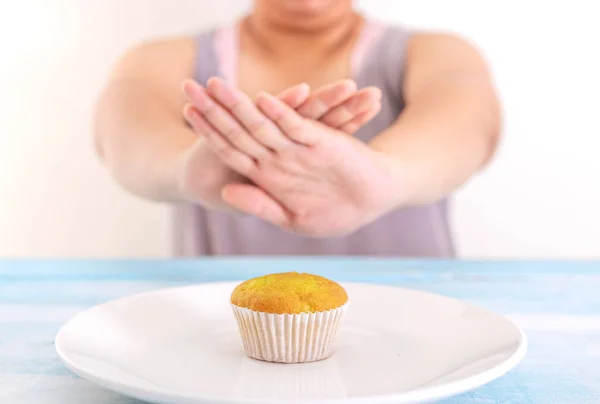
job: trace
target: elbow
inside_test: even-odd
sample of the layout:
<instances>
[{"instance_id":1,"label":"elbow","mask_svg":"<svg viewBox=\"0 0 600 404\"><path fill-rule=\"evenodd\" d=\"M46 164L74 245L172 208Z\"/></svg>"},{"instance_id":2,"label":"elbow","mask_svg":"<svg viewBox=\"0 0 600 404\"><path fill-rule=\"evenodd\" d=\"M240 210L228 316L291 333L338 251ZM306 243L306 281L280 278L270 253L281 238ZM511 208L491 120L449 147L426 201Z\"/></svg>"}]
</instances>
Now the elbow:
<instances>
[{"instance_id":1,"label":"elbow","mask_svg":"<svg viewBox=\"0 0 600 404\"><path fill-rule=\"evenodd\" d=\"M93 150L97 158L98 158L100 162L104 164L106 162L105 157L105 153L103 145L102 138L99 133L95 130L94 131L92 140L93 144Z\"/></svg>"},{"instance_id":2,"label":"elbow","mask_svg":"<svg viewBox=\"0 0 600 404\"><path fill-rule=\"evenodd\" d=\"M503 111L501 102L497 94L494 89L490 87L483 96L478 97L477 103L480 108L481 126L481 130L480 134L484 144L484 149L483 157L480 169L487 167L491 162L495 156L499 147L500 142L502 138L504 121Z\"/></svg>"},{"instance_id":3,"label":"elbow","mask_svg":"<svg viewBox=\"0 0 600 404\"><path fill-rule=\"evenodd\" d=\"M492 101L491 112L488 146L488 152L486 158L485 164L489 163L494 157L498 149L503 136L504 119L502 107L500 100L495 96Z\"/></svg>"},{"instance_id":4,"label":"elbow","mask_svg":"<svg viewBox=\"0 0 600 404\"><path fill-rule=\"evenodd\" d=\"M95 103L92 119L92 146L94 152L102 164L106 163L106 132L103 113L104 95L104 91Z\"/></svg>"}]
</instances>

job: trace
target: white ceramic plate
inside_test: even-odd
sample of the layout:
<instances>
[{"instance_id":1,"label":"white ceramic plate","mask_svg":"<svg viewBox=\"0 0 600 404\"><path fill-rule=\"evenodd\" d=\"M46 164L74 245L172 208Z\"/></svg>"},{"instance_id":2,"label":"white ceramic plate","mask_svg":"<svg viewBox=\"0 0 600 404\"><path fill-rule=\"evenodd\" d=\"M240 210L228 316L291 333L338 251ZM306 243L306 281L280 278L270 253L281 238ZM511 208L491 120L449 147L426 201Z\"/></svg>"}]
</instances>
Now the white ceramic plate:
<instances>
[{"instance_id":1,"label":"white ceramic plate","mask_svg":"<svg viewBox=\"0 0 600 404\"><path fill-rule=\"evenodd\" d=\"M237 283L213 283L146 293L106 303L77 315L62 328L56 339L56 348L63 362L78 375L111 390L150 402L165 404L312 403L422 403L448 397L476 388L505 374L521 360L526 350L526 338L518 327L502 316L460 301L432 294L386 286L363 284L343 284L352 301L339 336L336 352L329 360L313 363L292 365L265 363L245 357L229 301L230 294Z\"/></svg>"}]
</instances>

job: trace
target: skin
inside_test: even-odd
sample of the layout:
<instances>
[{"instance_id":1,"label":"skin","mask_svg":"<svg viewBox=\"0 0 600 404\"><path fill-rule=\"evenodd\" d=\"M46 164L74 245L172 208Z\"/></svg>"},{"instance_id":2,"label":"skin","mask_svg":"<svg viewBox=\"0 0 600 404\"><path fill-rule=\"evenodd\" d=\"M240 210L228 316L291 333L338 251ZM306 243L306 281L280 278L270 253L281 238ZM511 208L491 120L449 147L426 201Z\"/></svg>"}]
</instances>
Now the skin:
<instances>
[{"instance_id":1,"label":"skin","mask_svg":"<svg viewBox=\"0 0 600 404\"><path fill-rule=\"evenodd\" d=\"M490 74L481 54L463 39L450 35L425 33L413 35L407 45L405 71L401 78L406 107L395 123L366 144L347 136L379 110L380 96L376 89L350 90L341 109L318 94L312 107L297 83L305 82L314 89L352 77L351 52L365 22L353 9L352 0L255 0L253 12L240 22L240 54L236 89L217 79L210 80L206 88L190 80L194 56L193 41L188 39L144 45L131 51L116 68L111 81L99 103L96 133L100 152L118 181L127 189L146 198L178 202L193 202L212 208L232 208L261 218L289 231L320 237L347 235L396 208L432 203L454 191L485 165L494 153L500 132L500 108ZM173 90L183 82L184 99ZM193 131L181 123L182 112ZM355 107L360 97L367 106ZM287 100L290 91L298 102Z\"/></svg>"},{"instance_id":2,"label":"skin","mask_svg":"<svg viewBox=\"0 0 600 404\"><path fill-rule=\"evenodd\" d=\"M192 76L195 60L195 43L193 37L141 44L129 50L117 63L106 86L98 100L94 122L94 132L97 152L119 185L136 195L154 201L177 203L195 203L213 209L232 209L222 200L221 191L225 184L247 180L222 162L211 149L199 132L193 130L195 110L181 95L181 86ZM304 117L323 121L350 135L364 125L377 114L380 108L381 91L371 88L357 90L354 81L343 79L313 90L307 83L295 84L281 90L280 99Z\"/></svg>"},{"instance_id":3,"label":"skin","mask_svg":"<svg viewBox=\"0 0 600 404\"><path fill-rule=\"evenodd\" d=\"M370 87L357 92L355 82L345 80L322 87L309 96L310 88L305 84L293 87L283 92L278 99L291 108L295 108L298 114L310 120L319 121L348 135L352 134L376 115L380 108L381 91ZM229 210L236 207L222 199L222 191L228 184L247 183L250 178L225 163L207 143L204 138L183 155L178 176L180 193L185 199L213 209ZM191 126L198 134L204 135L210 132L206 130L205 121L196 105L189 103L184 108L184 115ZM209 95L199 84L188 81L184 83L184 92L189 94L195 91ZM232 135L235 128L229 129L221 127Z\"/></svg>"},{"instance_id":4,"label":"skin","mask_svg":"<svg viewBox=\"0 0 600 404\"><path fill-rule=\"evenodd\" d=\"M380 203L389 203L393 195L388 185L392 178L388 168L380 163L379 155L361 142L319 122L304 119L283 103L266 93L260 93L257 99L258 108L242 93L218 79L209 80L210 95L197 86L189 86L190 97L205 119L198 129L203 132L216 153L224 163L243 176L251 180L254 184L230 184L224 187L222 194L224 199L238 210L253 214L288 230L315 236L332 236L346 233L363 223L365 214L376 215L381 209Z\"/></svg>"},{"instance_id":5,"label":"skin","mask_svg":"<svg viewBox=\"0 0 600 404\"><path fill-rule=\"evenodd\" d=\"M500 133L500 109L489 72L481 55L472 45L454 36L438 34L417 34L409 41L405 73L403 85L406 108L394 124L366 144L344 135L340 130L306 119L267 92L260 92L253 104L244 93L244 82L236 89L217 79L210 80L208 93L191 82L185 88L187 96L201 114L195 125L207 138L212 148L223 162L252 182L226 185L222 192L223 199L238 210L257 216L286 230L308 235L328 237L348 234L399 207L431 203L451 193L485 165L494 152ZM336 23L343 26L356 18L350 1L327 1L257 0L254 12L250 18L256 32L264 32L254 40L266 42L262 47L273 52L280 48L283 55L290 49L290 41L314 41L313 32L318 32L324 47L313 46L315 54L327 47L327 36L334 37L337 32L331 25ZM297 32L302 29L308 30L304 37ZM285 35L295 32L294 40ZM256 46L246 51L258 52Z\"/></svg>"}]
</instances>

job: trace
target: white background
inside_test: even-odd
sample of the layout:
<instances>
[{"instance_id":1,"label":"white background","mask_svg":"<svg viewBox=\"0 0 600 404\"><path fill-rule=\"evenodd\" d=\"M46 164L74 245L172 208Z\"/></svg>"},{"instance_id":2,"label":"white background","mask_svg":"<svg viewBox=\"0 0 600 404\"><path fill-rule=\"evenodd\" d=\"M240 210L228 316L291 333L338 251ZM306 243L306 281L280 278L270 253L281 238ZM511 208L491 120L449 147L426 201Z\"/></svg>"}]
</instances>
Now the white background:
<instances>
[{"instance_id":1,"label":"white background","mask_svg":"<svg viewBox=\"0 0 600 404\"><path fill-rule=\"evenodd\" d=\"M61 257L161 257L170 253L168 208L135 200L116 187L93 155L90 130L92 105L111 65L128 46L143 39L189 33L235 17L249 4L243 0L24 0L0 3L0 256ZM506 121L504 139L499 154L487 171L459 192L454 199L453 218L462 255L471 258L600 258L600 160L595 158L600 147L600 30L593 0L561 2L454 0L365 0L359 3L373 16L418 27L458 31L478 44L484 51L494 71L505 107Z\"/></svg>"}]
</instances>

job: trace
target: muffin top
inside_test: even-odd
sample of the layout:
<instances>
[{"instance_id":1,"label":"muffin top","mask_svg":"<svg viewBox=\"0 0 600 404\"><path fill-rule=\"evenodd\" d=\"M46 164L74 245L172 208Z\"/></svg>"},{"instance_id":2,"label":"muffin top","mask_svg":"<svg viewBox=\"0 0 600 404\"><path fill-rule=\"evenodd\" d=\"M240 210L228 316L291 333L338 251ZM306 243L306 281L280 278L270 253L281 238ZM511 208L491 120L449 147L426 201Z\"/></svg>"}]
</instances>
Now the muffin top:
<instances>
[{"instance_id":1,"label":"muffin top","mask_svg":"<svg viewBox=\"0 0 600 404\"><path fill-rule=\"evenodd\" d=\"M274 314L290 314L311 313L335 309L345 304L348 300L347 292L338 283L317 275L293 272L264 275L245 281L236 287L231 296L231 303L237 306L246 308L256 311Z\"/></svg>"}]
</instances>

